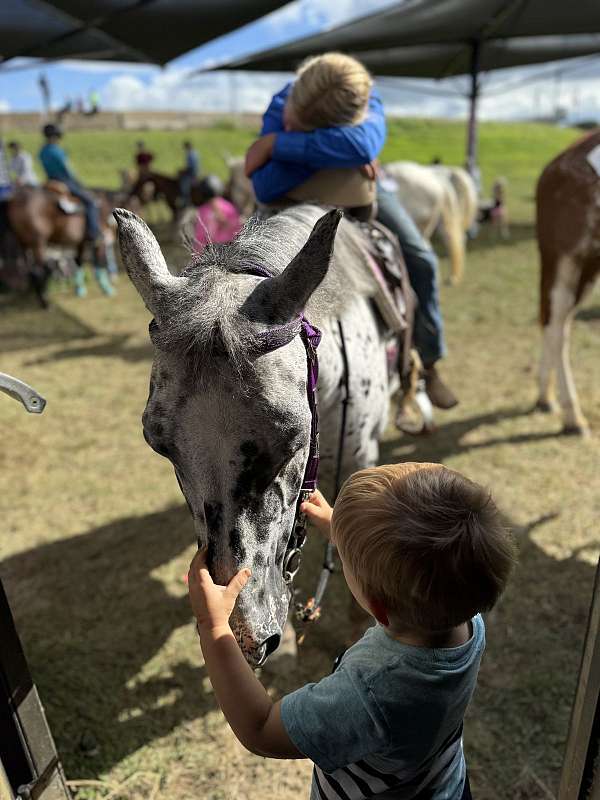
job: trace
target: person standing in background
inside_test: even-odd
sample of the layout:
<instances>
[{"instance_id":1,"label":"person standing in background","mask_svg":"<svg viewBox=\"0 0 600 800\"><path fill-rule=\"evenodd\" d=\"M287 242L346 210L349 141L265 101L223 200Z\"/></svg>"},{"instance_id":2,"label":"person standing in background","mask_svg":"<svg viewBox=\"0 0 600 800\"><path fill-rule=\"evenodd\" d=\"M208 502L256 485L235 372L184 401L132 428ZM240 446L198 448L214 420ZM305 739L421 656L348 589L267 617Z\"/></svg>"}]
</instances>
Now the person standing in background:
<instances>
[{"instance_id":1,"label":"person standing in background","mask_svg":"<svg viewBox=\"0 0 600 800\"><path fill-rule=\"evenodd\" d=\"M185 167L180 171L179 176L180 192L185 206L191 205L191 192L193 183L198 177L200 170L200 160L197 152L190 141L186 140L183 144L185 155Z\"/></svg>"},{"instance_id":2,"label":"person standing in background","mask_svg":"<svg viewBox=\"0 0 600 800\"><path fill-rule=\"evenodd\" d=\"M16 141L10 141L9 148L11 159L9 165L9 171L16 186L38 186L39 182L33 166L33 160L31 154L23 149L20 143Z\"/></svg>"}]
</instances>

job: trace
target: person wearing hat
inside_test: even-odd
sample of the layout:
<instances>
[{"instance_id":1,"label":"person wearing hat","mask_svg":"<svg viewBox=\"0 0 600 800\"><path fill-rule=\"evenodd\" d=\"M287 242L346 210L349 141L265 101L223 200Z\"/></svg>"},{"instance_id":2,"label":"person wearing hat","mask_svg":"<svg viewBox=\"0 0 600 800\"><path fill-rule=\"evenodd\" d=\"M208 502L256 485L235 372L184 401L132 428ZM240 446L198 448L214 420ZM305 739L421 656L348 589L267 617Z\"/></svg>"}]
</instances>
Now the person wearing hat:
<instances>
[{"instance_id":1,"label":"person wearing hat","mask_svg":"<svg viewBox=\"0 0 600 800\"><path fill-rule=\"evenodd\" d=\"M114 289L110 281L106 267L106 250L100 226L100 219L98 209L92 196L84 188L70 166L66 153L59 144L63 131L55 124L46 124L42 131L46 141L39 153L39 158L49 180L59 181L65 185L71 194L83 203L86 223L85 239L92 243L92 247L94 266L94 273L98 284L103 293L110 296L114 294ZM76 295L82 298L86 293L84 268L80 266L74 274Z\"/></svg>"},{"instance_id":2,"label":"person wearing hat","mask_svg":"<svg viewBox=\"0 0 600 800\"><path fill-rule=\"evenodd\" d=\"M59 144L62 137L62 130L55 124L46 124L42 131L46 141L39 153L39 157L48 179L61 182L68 188L69 192L83 203L86 221L86 238L95 243L101 236L98 210L93 198L84 188L70 166L66 152Z\"/></svg>"}]
</instances>

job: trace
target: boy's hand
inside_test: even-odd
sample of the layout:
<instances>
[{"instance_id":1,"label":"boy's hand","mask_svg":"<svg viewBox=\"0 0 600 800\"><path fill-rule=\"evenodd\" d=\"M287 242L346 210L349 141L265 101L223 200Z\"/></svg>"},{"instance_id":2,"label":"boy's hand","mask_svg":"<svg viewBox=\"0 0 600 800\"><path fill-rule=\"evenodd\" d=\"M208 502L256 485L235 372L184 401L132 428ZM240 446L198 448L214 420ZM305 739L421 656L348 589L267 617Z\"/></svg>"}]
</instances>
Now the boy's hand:
<instances>
[{"instance_id":1,"label":"boy's hand","mask_svg":"<svg viewBox=\"0 0 600 800\"><path fill-rule=\"evenodd\" d=\"M258 139L251 145L246 154L245 161L245 173L246 177L250 177L258 169L271 159L275 140L275 133L271 133L263 136Z\"/></svg>"},{"instance_id":2,"label":"boy's hand","mask_svg":"<svg viewBox=\"0 0 600 800\"><path fill-rule=\"evenodd\" d=\"M308 500L301 504L300 509L319 530L329 538L330 534L330 528L333 509L319 490L310 495Z\"/></svg>"},{"instance_id":3,"label":"boy's hand","mask_svg":"<svg viewBox=\"0 0 600 800\"><path fill-rule=\"evenodd\" d=\"M213 582L206 564L207 547L197 552L191 563L188 575L188 585L191 606L199 627L204 627L210 630L227 626L238 596L246 584L251 574L250 569L242 569L234 576L227 586L218 585Z\"/></svg>"}]
</instances>

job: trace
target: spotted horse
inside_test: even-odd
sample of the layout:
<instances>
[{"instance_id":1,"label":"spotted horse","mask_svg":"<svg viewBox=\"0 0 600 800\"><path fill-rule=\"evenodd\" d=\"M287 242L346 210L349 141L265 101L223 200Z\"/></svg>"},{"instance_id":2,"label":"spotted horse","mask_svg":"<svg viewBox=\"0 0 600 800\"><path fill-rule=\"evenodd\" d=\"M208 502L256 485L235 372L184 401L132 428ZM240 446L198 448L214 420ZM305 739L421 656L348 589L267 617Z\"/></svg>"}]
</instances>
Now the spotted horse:
<instances>
[{"instance_id":1,"label":"spotted horse","mask_svg":"<svg viewBox=\"0 0 600 800\"><path fill-rule=\"evenodd\" d=\"M144 438L153 449L170 460L192 514L199 543L208 546L208 566L215 581L225 585L240 568L250 565L253 576L242 592L230 622L248 663L258 666L278 647L291 601L291 583L284 570L297 522L297 510L310 448L313 417L306 393L310 377L302 320L308 320L323 333L319 349L318 403L320 419L321 477L330 479L336 468L344 398L344 375L348 378L351 401L346 407L341 477L378 461L380 438L387 424L391 381L385 348L389 336L370 300L379 289L368 265L363 232L334 210L323 215L323 208L302 204L263 221L250 220L236 240L225 245L210 245L177 276L170 273L157 241L143 221L129 211L116 210L120 248L128 274L153 316L149 330L154 349L149 396L143 416ZM345 346L342 351L338 321L343 323Z\"/></svg>"}]
</instances>

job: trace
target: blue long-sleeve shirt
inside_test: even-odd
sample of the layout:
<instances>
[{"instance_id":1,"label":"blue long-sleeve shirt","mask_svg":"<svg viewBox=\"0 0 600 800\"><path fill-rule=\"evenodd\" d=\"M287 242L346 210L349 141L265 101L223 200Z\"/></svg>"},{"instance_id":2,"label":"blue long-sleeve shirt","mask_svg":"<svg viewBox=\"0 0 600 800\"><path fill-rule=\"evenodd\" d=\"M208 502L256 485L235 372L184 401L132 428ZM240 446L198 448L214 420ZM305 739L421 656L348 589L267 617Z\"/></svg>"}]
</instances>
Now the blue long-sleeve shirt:
<instances>
[{"instance_id":1,"label":"blue long-sleeve shirt","mask_svg":"<svg viewBox=\"0 0 600 800\"><path fill-rule=\"evenodd\" d=\"M46 143L41 149L39 153L39 158L47 175L48 179L62 181L76 180L76 177L69 165L67 156L64 150L56 143Z\"/></svg>"},{"instance_id":2,"label":"blue long-sleeve shirt","mask_svg":"<svg viewBox=\"0 0 600 800\"><path fill-rule=\"evenodd\" d=\"M324 168L355 167L370 163L379 155L386 138L386 125L383 106L379 93L373 88L370 95L367 118L360 125L323 128L308 132L284 131L283 110L292 85L291 82L274 96L263 118L262 135L276 133L272 159L252 174L253 189L259 201L265 203L273 202L304 182L317 171Z\"/></svg>"}]
</instances>

